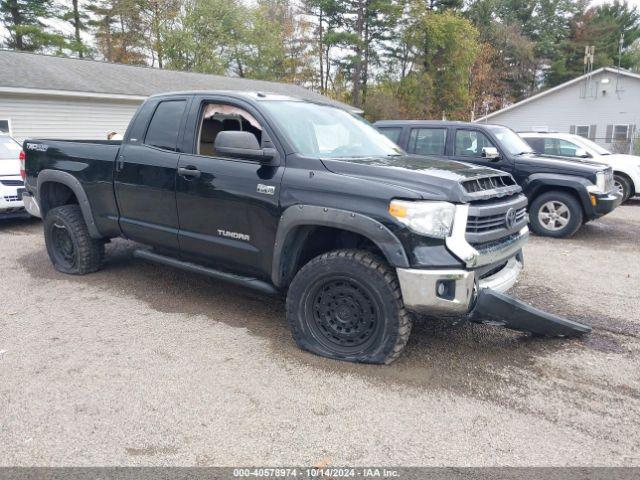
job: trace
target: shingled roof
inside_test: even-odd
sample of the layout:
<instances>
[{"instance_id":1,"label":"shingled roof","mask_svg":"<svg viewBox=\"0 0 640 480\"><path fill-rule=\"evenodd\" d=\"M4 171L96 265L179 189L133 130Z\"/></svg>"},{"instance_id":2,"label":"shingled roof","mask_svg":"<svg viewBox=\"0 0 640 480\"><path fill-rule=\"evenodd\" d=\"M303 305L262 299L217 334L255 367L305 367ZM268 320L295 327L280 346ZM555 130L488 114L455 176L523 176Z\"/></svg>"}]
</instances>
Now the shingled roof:
<instances>
[{"instance_id":1,"label":"shingled roof","mask_svg":"<svg viewBox=\"0 0 640 480\"><path fill-rule=\"evenodd\" d=\"M142 97L174 91L195 90L221 90L262 91L329 103L354 112L361 112L357 108L341 103L297 85L275 82L178 71L97 61L0 50L0 89L10 89L67 92L71 95L81 93Z\"/></svg>"}]
</instances>

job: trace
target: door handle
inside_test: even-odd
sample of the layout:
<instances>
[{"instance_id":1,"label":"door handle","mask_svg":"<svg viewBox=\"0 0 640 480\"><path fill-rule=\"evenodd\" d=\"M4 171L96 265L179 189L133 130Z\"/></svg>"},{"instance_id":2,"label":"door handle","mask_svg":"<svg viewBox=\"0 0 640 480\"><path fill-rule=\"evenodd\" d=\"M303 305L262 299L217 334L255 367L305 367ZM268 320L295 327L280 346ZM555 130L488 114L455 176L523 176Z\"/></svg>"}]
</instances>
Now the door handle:
<instances>
[{"instance_id":1,"label":"door handle","mask_svg":"<svg viewBox=\"0 0 640 480\"><path fill-rule=\"evenodd\" d=\"M189 167L179 167L178 169L178 173L180 176L187 177L191 177L198 178L201 176L201 172L196 167L192 166L187 166Z\"/></svg>"},{"instance_id":2,"label":"door handle","mask_svg":"<svg viewBox=\"0 0 640 480\"><path fill-rule=\"evenodd\" d=\"M123 155L119 155L116 162L116 170L117 172L121 172L124 168L125 161Z\"/></svg>"}]
</instances>

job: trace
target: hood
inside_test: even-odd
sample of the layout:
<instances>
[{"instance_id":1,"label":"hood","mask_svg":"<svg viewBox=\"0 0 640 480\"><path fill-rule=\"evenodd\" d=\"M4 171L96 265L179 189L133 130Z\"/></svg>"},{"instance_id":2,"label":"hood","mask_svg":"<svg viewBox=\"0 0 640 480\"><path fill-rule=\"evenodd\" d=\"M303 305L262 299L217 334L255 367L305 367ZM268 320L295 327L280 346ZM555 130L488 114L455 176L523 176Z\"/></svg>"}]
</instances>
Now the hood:
<instances>
[{"instance_id":1,"label":"hood","mask_svg":"<svg viewBox=\"0 0 640 480\"><path fill-rule=\"evenodd\" d=\"M0 176L7 176L20 175L20 161L16 159L0 159Z\"/></svg>"},{"instance_id":2,"label":"hood","mask_svg":"<svg viewBox=\"0 0 640 480\"><path fill-rule=\"evenodd\" d=\"M625 154L610 154L608 155L604 155L597 157L597 161L613 166L615 165L626 166L640 165L640 156L631 155Z\"/></svg>"},{"instance_id":3,"label":"hood","mask_svg":"<svg viewBox=\"0 0 640 480\"><path fill-rule=\"evenodd\" d=\"M574 158L543 155L535 154L530 155L521 155L515 157L516 165L520 167L525 167L529 170L535 169L535 173L546 173L569 174L590 178L594 176L596 172L607 169L605 164L590 159Z\"/></svg>"},{"instance_id":4,"label":"hood","mask_svg":"<svg viewBox=\"0 0 640 480\"><path fill-rule=\"evenodd\" d=\"M465 203L471 201L509 195L519 192L520 188L515 183L509 174L490 168L472 165L456 161L411 155L399 155L390 157L378 157L321 159L326 168L333 173L380 182L412 190L426 199Z\"/></svg>"}]
</instances>

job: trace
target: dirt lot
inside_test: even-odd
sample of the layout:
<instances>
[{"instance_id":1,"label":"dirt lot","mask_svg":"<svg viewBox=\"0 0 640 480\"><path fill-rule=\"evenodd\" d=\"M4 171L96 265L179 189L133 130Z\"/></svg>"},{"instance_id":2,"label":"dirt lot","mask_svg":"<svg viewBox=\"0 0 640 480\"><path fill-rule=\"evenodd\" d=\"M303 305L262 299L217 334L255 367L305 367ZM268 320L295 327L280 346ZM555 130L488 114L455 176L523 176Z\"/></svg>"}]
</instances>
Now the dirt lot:
<instances>
[{"instance_id":1,"label":"dirt lot","mask_svg":"<svg viewBox=\"0 0 640 480\"><path fill-rule=\"evenodd\" d=\"M404 357L389 367L344 364L316 357L296 349L286 326L282 302L197 276L131 259L132 244L121 240L109 245L104 271L84 277L69 277L53 271L44 248L39 221L7 221L0 223L0 273L3 285L0 303L0 465L309 465L325 460L331 465L640 465L640 200L588 225L571 240L532 239L525 251L526 270L514 292L533 304L594 326L594 333L582 340L539 340L498 328L466 324L457 328L442 320L417 324Z\"/></svg>"}]
</instances>

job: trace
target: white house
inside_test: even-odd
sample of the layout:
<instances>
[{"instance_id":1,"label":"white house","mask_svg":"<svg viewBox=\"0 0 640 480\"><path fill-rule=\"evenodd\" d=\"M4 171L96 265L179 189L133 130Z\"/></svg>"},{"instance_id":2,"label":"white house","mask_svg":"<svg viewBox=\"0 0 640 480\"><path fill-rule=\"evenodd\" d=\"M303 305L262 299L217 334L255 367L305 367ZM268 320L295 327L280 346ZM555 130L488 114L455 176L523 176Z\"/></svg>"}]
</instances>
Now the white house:
<instances>
[{"instance_id":1,"label":"white house","mask_svg":"<svg viewBox=\"0 0 640 480\"><path fill-rule=\"evenodd\" d=\"M192 90L243 90L268 92L330 102L355 112L358 110L296 85L213 75L165 70L88 60L84 60L0 50L0 131L8 132L21 142L27 138L106 139L107 134L112 131L123 134L133 114L146 97L162 92Z\"/></svg>"},{"instance_id":2,"label":"white house","mask_svg":"<svg viewBox=\"0 0 640 480\"><path fill-rule=\"evenodd\" d=\"M627 153L639 147L637 139L639 132L635 130L640 123L640 75L629 71L612 68L601 68L588 75L584 75L478 119L477 122L501 124L518 131L553 131L573 133L592 139L607 149L621 153Z\"/></svg>"}]
</instances>

